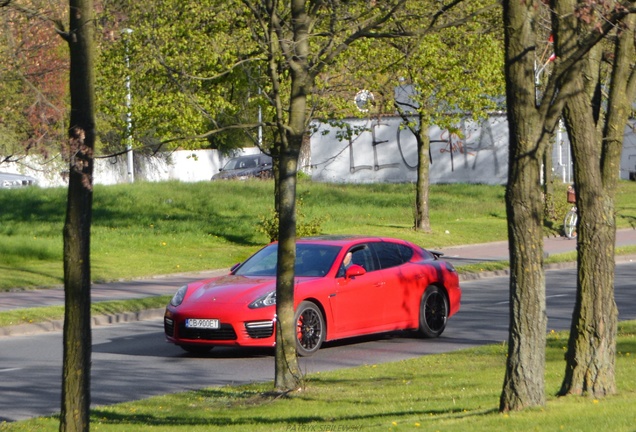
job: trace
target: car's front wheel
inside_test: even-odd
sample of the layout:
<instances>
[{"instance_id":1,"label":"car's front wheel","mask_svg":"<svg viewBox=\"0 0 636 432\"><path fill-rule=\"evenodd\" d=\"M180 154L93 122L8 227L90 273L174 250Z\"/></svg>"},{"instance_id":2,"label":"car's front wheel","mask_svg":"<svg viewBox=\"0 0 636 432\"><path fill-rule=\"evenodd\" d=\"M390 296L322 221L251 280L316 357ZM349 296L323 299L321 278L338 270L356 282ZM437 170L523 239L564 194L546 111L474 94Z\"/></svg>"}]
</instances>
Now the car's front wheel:
<instances>
[{"instance_id":1,"label":"car's front wheel","mask_svg":"<svg viewBox=\"0 0 636 432\"><path fill-rule=\"evenodd\" d=\"M440 336L444 330L447 322L449 306L446 296L442 289L436 286L429 286L425 291L422 297L420 307L419 332L423 337L430 338L434 338Z\"/></svg>"},{"instance_id":2,"label":"car's front wheel","mask_svg":"<svg viewBox=\"0 0 636 432\"><path fill-rule=\"evenodd\" d=\"M325 324L323 316L318 306L308 300L300 303L296 311L295 320L297 324L297 354L304 357L314 355L320 348L325 338Z\"/></svg>"}]
</instances>

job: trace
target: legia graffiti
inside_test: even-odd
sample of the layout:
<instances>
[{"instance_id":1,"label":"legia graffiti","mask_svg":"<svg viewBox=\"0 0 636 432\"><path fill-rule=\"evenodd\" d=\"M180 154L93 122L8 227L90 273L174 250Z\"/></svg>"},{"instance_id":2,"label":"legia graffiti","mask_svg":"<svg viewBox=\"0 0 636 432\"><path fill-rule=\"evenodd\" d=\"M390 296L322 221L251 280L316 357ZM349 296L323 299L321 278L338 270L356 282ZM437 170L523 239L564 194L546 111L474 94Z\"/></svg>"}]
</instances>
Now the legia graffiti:
<instances>
[{"instance_id":1,"label":"legia graffiti","mask_svg":"<svg viewBox=\"0 0 636 432\"><path fill-rule=\"evenodd\" d=\"M386 181L391 182L413 182L417 177L417 142L411 130L402 126L399 117L387 117L379 119L352 120L352 133L344 133L340 130L330 129L329 125L321 125L322 132L311 137L311 166L312 178L319 181L360 182ZM507 139L507 128L501 116L495 116L481 122L463 121L452 131L434 126L429 129L430 146L431 182L461 182L504 183L508 164L505 155Z\"/></svg>"}]
</instances>

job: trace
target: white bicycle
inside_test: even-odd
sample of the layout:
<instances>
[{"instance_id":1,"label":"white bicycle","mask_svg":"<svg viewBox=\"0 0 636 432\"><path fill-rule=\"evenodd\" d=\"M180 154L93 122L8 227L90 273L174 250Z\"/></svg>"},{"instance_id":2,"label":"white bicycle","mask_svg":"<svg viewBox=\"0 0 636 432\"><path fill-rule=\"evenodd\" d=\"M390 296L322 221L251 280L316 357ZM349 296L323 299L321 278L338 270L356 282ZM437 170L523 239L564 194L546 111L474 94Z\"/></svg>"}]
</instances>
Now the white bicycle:
<instances>
[{"instance_id":1,"label":"white bicycle","mask_svg":"<svg viewBox=\"0 0 636 432\"><path fill-rule=\"evenodd\" d=\"M575 239L577 235L577 224L578 218L577 207L573 206L566 214L564 219L563 226L565 236L569 239Z\"/></svg>"}]
</instances>

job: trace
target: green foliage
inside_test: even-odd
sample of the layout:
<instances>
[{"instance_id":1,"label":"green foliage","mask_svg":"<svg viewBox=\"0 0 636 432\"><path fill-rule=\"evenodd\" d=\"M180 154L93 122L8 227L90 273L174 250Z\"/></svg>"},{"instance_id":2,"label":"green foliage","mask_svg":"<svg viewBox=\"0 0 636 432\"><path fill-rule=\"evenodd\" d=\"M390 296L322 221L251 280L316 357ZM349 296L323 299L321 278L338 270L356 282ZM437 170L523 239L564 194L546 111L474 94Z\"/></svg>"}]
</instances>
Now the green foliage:
<instances>
[{"instance_id":1,"label":"green foliage","mask_svg":"<svg viewBox=\"0 0 636 432\"><path fill-rule=\"evenodd\" d=\"M176 140L170 147L198 148L210 146L223 149L254 145L254 140L240 130L231 130L206 137L206 132L237 124L256 123L258 107L262 101L256 96L263 85L258 73L258 61L246 62L257 51L251 39L251 31L240 3L214 0L207 0L197 3L174 1L143 3L134 2L110 3L104 12L102 24L115 37L104 41L101 53L100 79L101 111L104 118L114 131L125 130L126 109L126 90L124 84L128 75L132 77L132 103L133 133L137 147L141 144L150 145L170 140ZM125 10L129 22L117 22L120 10ZM124 31L126 25L133 31L128 35ZM124 61L129 58L129 67Z\"/></svg>"},{"instance_id":2,"label":"green foliage","mask_svg":"<svg viewBox=\"0 0 636 432\"><path fill-rule=\"evenodd\" d=\"M297 220L296 225L296 237L302 237L315 236L321 234L322 228L322 223L325 219L325 217L319 217L307 221L305 213L303 211L303 204L304 206L303 196L299 196L296 201L296 216ZM259 215L259 231L268 236L271 242L278 240L279 220L279 213L272 209L269 215Z\"/></svg>"}]
</instances>

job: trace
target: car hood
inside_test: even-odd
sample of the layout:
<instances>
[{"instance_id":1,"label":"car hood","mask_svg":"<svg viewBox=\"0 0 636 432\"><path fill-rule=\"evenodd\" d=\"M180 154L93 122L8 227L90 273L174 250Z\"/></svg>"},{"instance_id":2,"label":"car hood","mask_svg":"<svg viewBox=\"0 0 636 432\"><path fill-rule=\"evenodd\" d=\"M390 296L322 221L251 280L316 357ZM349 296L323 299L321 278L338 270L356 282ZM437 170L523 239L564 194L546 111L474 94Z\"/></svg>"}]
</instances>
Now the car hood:
<instances>
[{"instance_id":1,"label":"car hood","mask_svg":"<svg viewBox=\"0 0 636 432\"><path fill-rule=\"evenodd\" d=\"M269 292L274 291L276 287L275 277L252 277L228 275L206 281L199 285L191 285L185 298L182 304L195 303L199 304L204 303L243 303L248 304Z\"/></svg>"}]
</instances>

